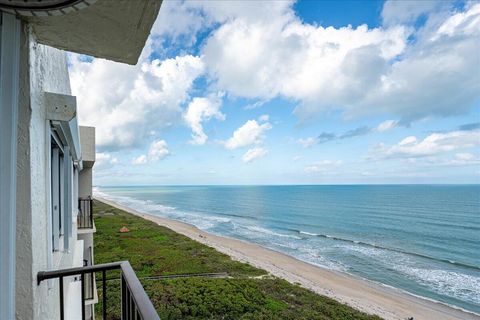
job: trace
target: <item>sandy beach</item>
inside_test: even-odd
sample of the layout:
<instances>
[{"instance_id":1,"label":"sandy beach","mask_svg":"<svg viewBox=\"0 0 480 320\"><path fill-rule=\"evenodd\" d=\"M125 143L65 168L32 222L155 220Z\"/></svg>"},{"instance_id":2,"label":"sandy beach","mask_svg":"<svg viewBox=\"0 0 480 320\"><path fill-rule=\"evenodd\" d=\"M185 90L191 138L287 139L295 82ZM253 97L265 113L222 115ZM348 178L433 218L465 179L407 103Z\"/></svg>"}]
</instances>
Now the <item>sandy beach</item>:
<instances>
[{"instance_id":1,"label":"sandy beach","mask_svg":"<svg viewBox=\"0 0 480 320\"><path fill-rule=\"evenodd\" d=\"M385 286L346 274L325 269L296 259L287 255L253 244L225 237L214 235L203 231L189 224L143 213L96 196L96 199L140 217L147 219L215 249L239 261L245 262L268 271L272 275L282 278L292 283L297 283L306 288L344 303L365 312L378 315L386 319L407 319L412 316L415 320L422 319L446 320L459 319L475 319L480 320L480 316L457 309L444 304L414 296L399 290Z\"/></svg>"}]
</instances>

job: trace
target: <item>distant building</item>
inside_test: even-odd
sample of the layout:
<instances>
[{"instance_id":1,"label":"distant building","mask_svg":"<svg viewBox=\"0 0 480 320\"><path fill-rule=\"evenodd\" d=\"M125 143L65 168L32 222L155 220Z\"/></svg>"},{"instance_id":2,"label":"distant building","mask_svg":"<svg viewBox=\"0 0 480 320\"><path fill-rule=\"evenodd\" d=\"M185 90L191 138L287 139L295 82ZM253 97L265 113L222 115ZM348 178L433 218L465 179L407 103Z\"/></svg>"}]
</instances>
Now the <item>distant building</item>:
<instances>
[{"instance_id":1,"label":"distant building","mask_svg":"<svg viewBox=\"0 0 480 320\"><path fill-rule=\"evenodd\" d=\"M19 319L26 320L49 319L94 319L93 306L98 300L97 288L92 271L100 275L107 269L122 269L122 316L126 319L154 319L158 318L140 283L127 263L113 263L106 266L94 266L93 239L95 228L92 217L92 170L95 160L95 128L78 126L76 99L71 92L65 50L131 64L136 63L160 8L161 0L51 0L47 1L29 0L0 0L0 320Z\"/></svg>"}]
</instances>

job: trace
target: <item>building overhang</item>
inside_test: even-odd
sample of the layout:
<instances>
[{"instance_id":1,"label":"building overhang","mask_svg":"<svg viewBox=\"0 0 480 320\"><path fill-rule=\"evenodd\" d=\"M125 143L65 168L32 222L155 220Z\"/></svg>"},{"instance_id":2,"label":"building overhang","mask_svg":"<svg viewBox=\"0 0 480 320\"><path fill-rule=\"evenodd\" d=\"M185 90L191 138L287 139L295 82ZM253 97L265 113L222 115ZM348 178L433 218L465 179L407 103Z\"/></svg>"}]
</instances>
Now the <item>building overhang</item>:
<instances>
[{"instance_id":1,"label":"building overhang","mask_svg":"<svg viewBox=\"0 0 480 320\"><path fill-rule=\"evenodd\" d=\"M52 93L48 92L44 92L45 105L47 106L47 120L50 120L52 125L62 141L62 143L69 146L72 159L77 166L81 171L82 165L82 154L80 140L79 128L77 119L76 104L76 97L74 96Z\"/></svg>"},{"instance_id":2,"label":"building overhang","mask_svg":"<svg viewBox=\"0 0 480 320\"><path fill-rule=\"evenodd\" d=\"M84 4L89 3L80 10L62 10L67 12L61 15L47 15L41 16L37 14L33 16L23 15L22 19L27 21L32 27L39 43L69 51L129 64L136 64L160 9L162 0L144 0L140 1L124 0L105 0L87 1L83 0Z\"/></svg>"}]
</instances>

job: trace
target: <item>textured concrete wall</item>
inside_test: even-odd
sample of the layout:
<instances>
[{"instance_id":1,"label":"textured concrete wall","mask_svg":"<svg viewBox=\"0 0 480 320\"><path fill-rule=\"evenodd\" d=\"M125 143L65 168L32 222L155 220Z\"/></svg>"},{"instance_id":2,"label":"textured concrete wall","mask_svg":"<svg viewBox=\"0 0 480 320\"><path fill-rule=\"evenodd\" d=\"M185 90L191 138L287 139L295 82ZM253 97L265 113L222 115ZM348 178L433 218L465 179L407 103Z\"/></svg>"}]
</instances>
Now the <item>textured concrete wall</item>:
<instances>
[{"instance_id":1,"label":"textured concrete wall","mask_svg":"<svg viewBox=\"0 0 480 320\"><path fill-rule=\"evenodd\" d=\"M29 132L31 112L30 105L29 76L29 37L24 26L21 36L20 63L20 79L18 123L17 166L17 220L16 241L17 245L16 252L16 319L33 319L33 294L32 287L33 277L31 267L32 256L31 231L32 220L31 209L31 193L30 187L31 183L30 170L30 136Z\"/></svg>"},{"instance_id":2,"label":"textured concrete wall","mask_svg":"<svg viewBox=\"0 0 480 320\"><path fill-rule=\"evenodd\" d=\"M93 265L94 263L93 254L94 256L94 250L93 252L94 244L93 239L94 233L92 232L87 232L85 233L77 235L79 240L83 240L84 244L83 253L83 258L87 260ZM90 249L92 256L90 260Z\"/></svg>"},{"instance_id":3,"label":"textured concrete wall","mask_svg":"<svg viewBox=\"0 0 480 320\"><path fill-rule=\"evenodd\" d=\"M29 22L32 24L40 42L57 48L90 55L101 58L132 64L136 64L139 56L144 46L153 24L158 14L162 0L144 0L140 1L124 0L97 0L94 4L82 10L59 16L37 16L28 18Z\"/></svg>"},{"instance_id":4,"label":"textured concrete wall","mask_svg":"<svg viewBox=\"0 0 480 320\"><path fill-rule=\"evenodd\" d=\"M76 228L73 228L70 252L62 252L52 253L49 246L50 240L50 221L48 177L48 164L49 146L47 142L47 136L48 128L46 118L46 109L43 98L44 91L66 94L71 94L66 58L65 53L59 50L38 44L31 30L24 28L22 36L21 59L21 80L19 114L19 139L17 177L18 181L17 204L17 262L16 287L17 319L23 320L50 319L59 319L59 309L58 280L52 281L45 281L39 286L36 282L36 276L39 271L76 266L80 261L73 261L76 246ZM66 285L67 296L70 289L70 284L68 279ZM71 213L76 217L76 211Z\"/></svg>"},{"instance_id":5,"label":"textured concrete wall","mask_svg":"<svg viewBox=\"0 0 480 320\"><path fill-rule=\"evenodd\" d=\"M82 198L92 196L92 168L85 168L80 172L79 177L79 183L78 196Z\"/></svg>"},{"instance_id":6,"label":"textured concrete wall","mask_svg":"<svg viewBox=\"0 0 480 320\"><path fill-rule=\"evenodd\" d=\"M80 126L79 129L82 154L82 159L84 163L84 167L92 167L95 160L95 127Z\"/></svg>"}]
</instances>

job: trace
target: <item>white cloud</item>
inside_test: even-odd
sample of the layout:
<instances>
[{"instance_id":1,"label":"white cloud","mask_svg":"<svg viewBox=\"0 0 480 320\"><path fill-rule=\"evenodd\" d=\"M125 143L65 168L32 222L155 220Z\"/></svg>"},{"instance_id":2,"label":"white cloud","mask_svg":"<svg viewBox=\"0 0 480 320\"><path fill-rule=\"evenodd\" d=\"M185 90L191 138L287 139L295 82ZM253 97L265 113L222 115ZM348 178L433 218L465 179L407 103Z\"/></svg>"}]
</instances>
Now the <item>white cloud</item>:
<instances>
[{"instance_id":1,"label":"white cloud","mask_svg":"<svg viewBox=\"0 0 480 320\"><path fill-rule=\"evenodd\" d=\"M394 114L406 122L433 116L444 117L467 112L479 96L480 70L477 54L480 50L480 33L479 4L471 5L463 15L449 11L430 11L431 4L416 12L406 9L403 17L417 16L426 12L428 18L425 26L417 30L409 26L397 25L369 28L365 25L354 28L349 26L341 28L325 27L303 23L288 7L268 15L268 19L252 20L241 15L229 19L209 36L202 51L209 76L214 79L216 88L237 96L265 100L279 96L299 102L294 114L305 120L333 108L340 108L348 118L368 114ZM455 23L449 23L449 17L455 17ZM389 10L388 3L384 13L384 19ZM408 41L413 37L416 41Z\"/></svg>"},{"instance_id":2,"label":"white cloud","mask_svg":"<svg viewBox=\"0 0 480 320\"><path fill-rule=\"evenodd\" d=\"M362 176L374 176L375 174L373 172L369 171L363 171L359 174Z\"/></svg>"},{"instance_id":3,"label":"white cloud","mask_svg":"<svg viewBox=\"0 0 480 320\"><path fill-rule=\"evenodd\" d=\"M324 160L320 161L305 167L304 170L307 173L331 173L334 168L339 166L343 164L344 163L340 160Z\"/></svg>"},{"instance_id":4,"label":"white cloud","mask_svg":"<svg viewBox=\"0 0 480 320\"><path fill-rule=\"evenodd\" d=\"M450 157L427 157L423 165L432 166L465 166L480 165L480 157L471 153L465 152L460 152L462 153L457 153Z\"/></svg>"},{"instance_id":5,"label":"white cloud","mask_svg":"<svg viewBox=\"0 0 480 320\"><path fill-rule=\"evenodd\" d=\"M399 121L393 120L387 120L374 127L362 126L351 129L341 133L321 132L317 137L313 137L301 138L296 141L305 148L309 148L317 144L326 143L331 141L338 140L349 139L370 134L376 132L384 132L393 129L399 125Z\"/></svg>"},{"instance_id":6,"label":"white cloud","mask_svg":"<svg viewBox=\"0 0 480 320\"><path fill-rule=\"evenodd\" d=\"M399 115L406 121L429 117L443 117L467 113L479 96L480 82L480 66L478 62L477 53L480 49L480 3L466 9L465 14L461 15L455 12L443 12L430 15L425 26L415 34L415 42L409 46L401 58L392 63L376 88L365 95L362 105L367 106L378 105L377 111L392 113ZM443 26L456 15L461 22L450 27L448 34L442 33Z\"/></svg>"},{"instance_id":7,"label":"white cloud","mask_svg":"<svg viewBox=\"0 0 480 320\"><path fill-rule=\"evenodd\" d=\"M185 5L192 9L201 10L203 14L210 23L223 23L240 18L253 23L261 21L268 22L272 15L276 17L281 16L288 19L293 14L291 8L295 1L291 0L281 1L226 1L226 2L206 0L187 1Z\"/></svg>"},{"instance_id":8,"label":"white cloud","mask_svg":"<svg viewBox=\"0 0 480 320\"><path fill-rule=\"evenodd\" d=\"M144 53L141 58L140 63L135 66L131 66L101 59L95 59L90 62L82 60L80 55L70 54L70 75L73 94L77 96L79 120L80 124L95 126L97 135L97 145L104 149L118 149L142 144L153 130L165 128L181 119L182 104L188 100L193 81L203 72L203 63L199 57L189 55L181 56L172 59L147 61Z\"/></svg>"},{"instance_id":9,"label":"white cloud","mask_svg":"<svg viewBox=\"0 0 480 320\"><path fill-rule=\"evenodd\" d=\"M466 152L460 152L452 155L448 154L438 154L429 156L403 159L401 160L407 162L410 168L415 167L421 169L427 167L439 167L475 166L480 165L480 156L472 153Z\"/></svg>"},{"instance_id":10,"label":"white cloud","mask_svg":"<svg viewBox=\"0 0 480 320\"><path fill-rule=\"evenodd\" d=\"M432 40L436 40L442 36L446 36L450 37L456 34L468 35L472 35L474 36L479 34L478 27L480 23L480 5L477 4L473 6L468 10L464 12L460 12L455 14L451 16L444 22L440 26L436 34Z\"/></svg>"},{"instance_id":11,"label":"white cloud","mask_svg":"<svg viewBox=\"0 0 480 320\"><path fill-rule=\"evenodd\" d=\"M269 115L267 114L263 114L265 115L262 115L258 118L260 122L265 122L269 121Z\"/></svg>"},{"instance_id":12,"label":"white cloud","mask_svg":"<svg viewBox=\"0 0 480 320\"><path fill-rule=\"evenodd\" d=\"M305 148L309 148L317 144L318 143L318 139L313 137L308 137L306 138L302 138L298 139L298 143L304 147Z\"/></svg>"},{"instance_id":13,"label":"white cloud","mask_svg":"<svg viewBox=\"0 0 480 320\"><path fill-rule=\"evenodd\" d=\"M152 142L149 148L147 155L141 155L137 157L132 160L132 164L137 165L145 164L151 162L153 162L161 160L170 155L170 150L169 152L168 146L165 140L157 140Z\"/></svg>"},{"instance_id":14,"label":"white cloud","mask_svg":"<svg viewBox=\"0 0 480 320\"><path fill-rule=\"evenodd\" d=\"M207 22L205 16L201 15L190 7L189 3L184 1L174 1L164 0L157 18L152 28L151 33L155 36L170 36L174 38L177 38L182 35L187 35L195 38L197 32L206 26Z\"/></svg>"},{"instance_id":15,"label":"white cloud","mask_svg":"<svg viewBox=\"0 0 480 320\"><path fill-rule=\"evenodd\" d=\"M220 27L208 40L203 50L205 63L209 72L217 81L218 86L237 95L252 98L268 99L277 96L284 96L306 102L319 102L324 106L337 103L339 97L352 92L365 90L360 85L376 85L369 80L369 73L382 71L374 64L390 59L403 52L408 34L403 27L395 27L387 30L379 29L369 30L365 25L357 28L345 27L341 29L317 27L303 23L297 18L285 18L285 14L280 15L270 15L268 21L258 21L253 23L241 18L229 21ZM341 67L349 53L349 66ZM350 80L348 84L343 80Z\"/></svg>"},{"instance_id":16,"label":"white cloud","mask_svg":"<svg viewBox=\"0 0 480 320\"><path fill-rule=\"evenodd\" d=\"M158 140L151 143L148 154L148 159L151 161L157 161L162 159L169 155L170 155L170 153L168 149L168 146L165 140Z\"/></svg>"},{"instance_id":17,"label":"white cloud","mask_svg":"<svg viewBox=\"0 0 480 320\"><path fill-rule=\"evenodd\" d=\"M473 130L471 131L454 131L443 133L433 133L429 135L422 140L420 140L414 136L410 136L405 138L398 143L392 146L385 146L384 144L380 144L375 151L375 154L381 157L392 158L398 157L402 158L419 157L425 157L458 150L471 148L480 146L480 130Z\"/></svg>"},{"instance_id":18,"label":"white cloud","mask_svg":"<svg viewBox=\"0 0 480 320\"><path fill-rule=\"evenodd\" d=\"M140 60L135 67L99 59L87 60L70 53L70 67L72 90L77 97L80 123L97 127L97 141L101 151L141 145L153 133L182 121L182 107L190 101L190 91L196 78L208 71L210 89L226 90L227 95L250 98L257 102L246 108L259 106L275 97L285 98L298 104L294 113L301 119L311 119L320 113L333 108L340 108L346 117L380 113L394 115L405 122L432 116L447 116L465 113L480 96L480 65L477 60L480 49L480 3L468 2L463 10L453 10L450 3L387 1L382 10L383 26L376 28L366 26L334 28L305 23L294 13L292 1L230 1L225 3L205 0L201 1L165 1ZM149 61L149 54L165 41L165 36L191 38L193 44L198 32L213 27L198 56L184 54L170 59ZM202 127L202 120L209 120L200 116L201 120L188 122L193 132L193 142L201 144L207 139ZM410 23L421 15L426 17L425 25L415 30Z\"/></svg>"},{"instance_id":19,"label":"white cloud","mask_svg":"<svg viewBox=\"0 0 480 320\"><path fill-rule=\"evenodd\" d=\"M132 160L132 164L136 165L140 165L145 164L148 162L147 156L145 155L141 155L137 157Z\"/></svg>"},{"instance_id":20,"label":"white cloud","mask_svg":"<svg viewBox=\"0 0 480 320\"><path fill-rule=\"evenodd\" d=\"M113 157L110 153L106 152L97 152L95 156L95 164L94 168L96 169L100 169L105 167L109 165L113 165L119 163L118 159L117 157Z\"/></svg>"},{"instance_id":21,"label":"white cloud","mask_svg":"<svg viewBox=\"0 0 480 320\"><path fill-rule=\"evenodd\" d=\"M449 6L451 4L447 1L430 0L414 1L409 1L389 0L384 3L382 11L382 19L384 25L405 24L411 24L415 22L417 18L441 7Z\"/></svg>"},{"instance_id":22,"label":"white cloud","mask_svg":"<svg viewBox=\"0 0 480 320\"><path fill-rule=\"evenodd\" d=\"M417 142L417 138L414 136L409 136L401 140L398 144L399 146L410 145Z\"/></svg>"},{"instance_id":23,"label":"white cloud","mask_svg":"<svg viewBox=\"0 0 480 320\"><path fill-rule=\"evenodd\" d=\"M221 107L221 101L222 93L217 95L212 95L206 98L202 97L197 97L192 100L188 106L187 110L184 114L184 119L189 126L192 130L192 138L191 143L197 145L202 145L206 143L208 136L204 132L202 124L203 121L207 121L213 118L220 120L225 120L225 115L221 113L220 109Z\"/></svg>"},{"instance_id":24,"label":"white cloud","mask_svg":"<svg viewBox=\"0 0 480 320\"><path fill-rule=\"evenodd\" d=\"M454 165L473 165L480 164L480 157L471 153L456 153L450 163Z\"/></svg>"},{"instance_id":25,"label":"white cloud","mask_svg":"<svg viewBox=\"0 0 480 320\"><path fill-rule=\"evenodd\" d=\"M384 132L395 128L398 126L399 122L395 120L386 120L378 125L376 129L376 131L380 132Z\"/></svg>"},{"instance_id":26,"label":"white cloud","mask_svg":"<svg viewBox=\"0 0 480 320\"><path fill-rule=\"evenodd\" d=\"M460 161L469 161L474 159L476 157L472 154L470 153L459 153L455 154L455 159L456 159Z\"/></svg>"},{"instance_id":27,"label":"white cloud","mask_svg":"<svg viewBox=\"0 0 480 320\"><path fill-rule=\"evenodd\" d=\"M234 132L232 137L227 140L224 144L225 148L230 149L230 150L251 145L254 144L258 144L262 142L264 133L273 127L267 122L260 124L255 120L249 120Z\"/></svg>"},{"instance_id":28,"label":"white cloud","mask_svg":"<svg viewBox=\"0 0 480 320\"><path fill-rule=\"evenodd\" d=\"M256 148L249 149L242 157L242 161L246 163L249 163L256 159L260 158L266 155L268 152L267 150L261 147L254 147Z\"/></svg>"},{"instance_id":29,"label":"white cloud","mask_svg":"<svg viewBox=\"0 0 480 320\"><path fill-rule=\"evenodd\" d=\"M269 102L266 100L262 100L249 104L244 107L244 110L248 110L260 108L262 106L267 102Z\"/></svg>"},{"instance_id":30,"label":"white cloud","mask_svg":"<svg viewBox=\"0 0 480 320\"><path fill-rule=\"evenodd\" d=\"M229 1L225 2L206 0L186 1L168 0L164 0L158 17L152 29L152 34L156 36L170 36L176 39L180 36L188 36L195 40L196 33L207 28L219 23L223 23L240 17L251 22L264 21L268 21L270 15L283 15L287 17L292 14L290 9L294 2L293 0L279 1Z\"/></svg>"}]
</instances>

